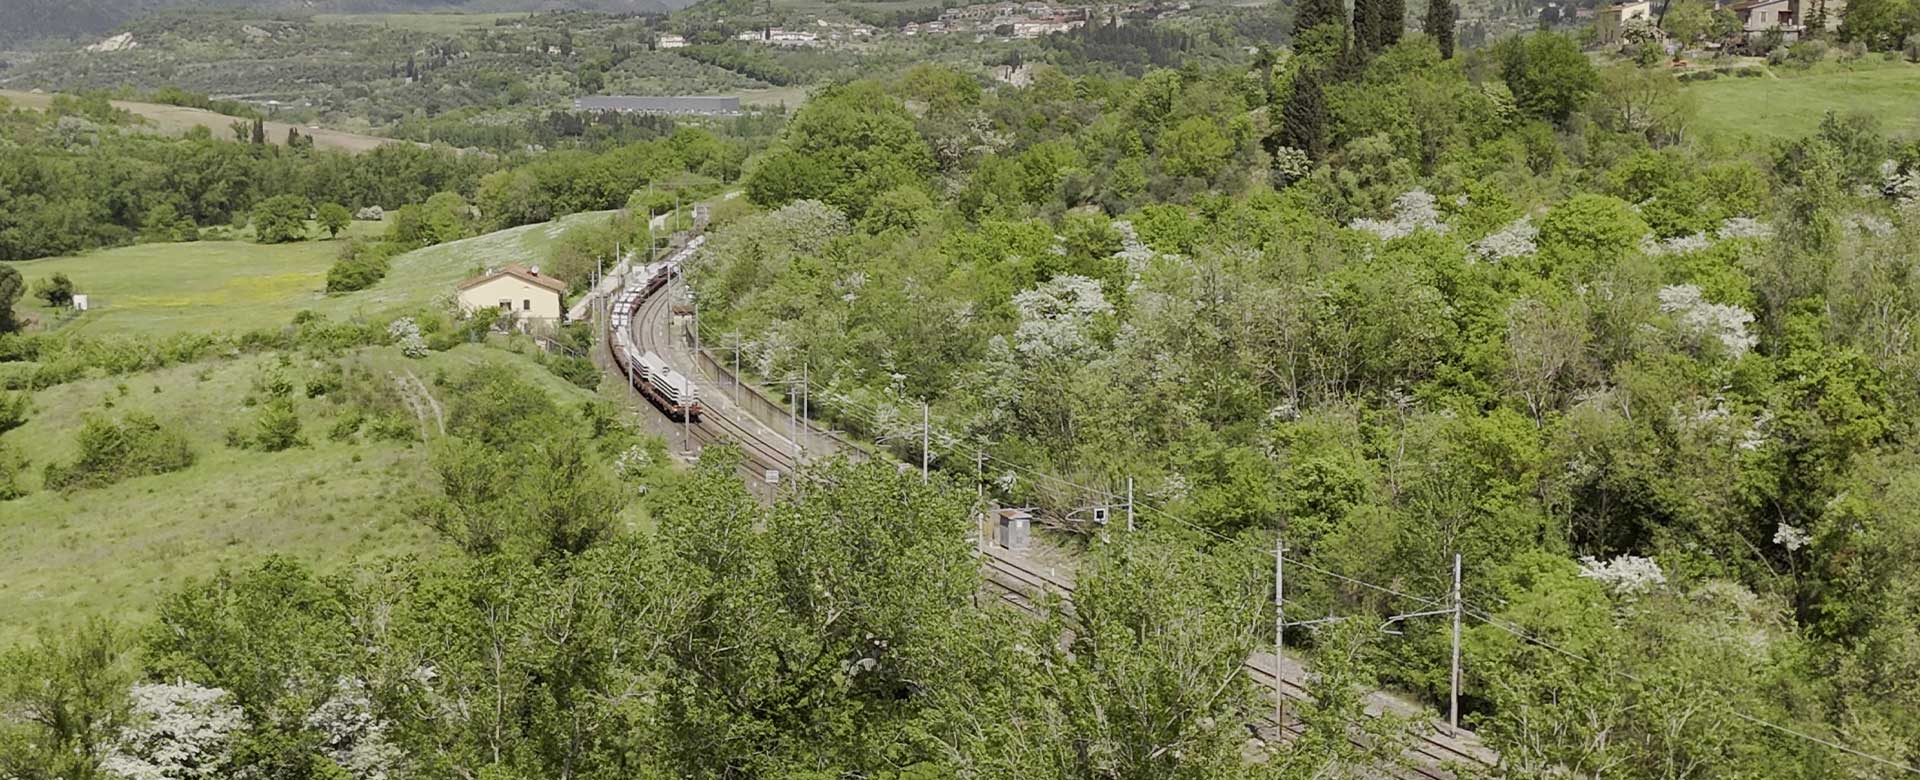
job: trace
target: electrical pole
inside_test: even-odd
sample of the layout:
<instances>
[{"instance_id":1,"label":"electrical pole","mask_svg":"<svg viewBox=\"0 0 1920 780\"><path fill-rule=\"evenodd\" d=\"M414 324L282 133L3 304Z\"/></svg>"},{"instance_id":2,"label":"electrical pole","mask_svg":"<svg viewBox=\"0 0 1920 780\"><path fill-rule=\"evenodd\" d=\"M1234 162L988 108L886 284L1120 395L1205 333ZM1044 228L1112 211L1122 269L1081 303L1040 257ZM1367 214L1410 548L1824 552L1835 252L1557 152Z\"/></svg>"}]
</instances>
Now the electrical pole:
<instances>
[{"instance_id":1,"label":"electrical pole","mask_svg":"<svg viewBox=\"0 0 1920 780\"><path fill-rule=\"evenodd\" d=\"M1130 475L1127 479L1127 529L1131 534L1135 529L1134 498L1134 479Z\"/></svg>"},{"instance_id":2,"label":"electrical pole","mask_svg":"<svg viewBox=\"0 0 1920 780\"><path fill-rule=\"evenodd\" d=\"M1284 536L1276 539L1275 558L1276 581L1274 599L1276 617L1275 640L1275 716L1277 735L1285 733L1284 666L1284 631L1286 624L1284 613Z\"/></svg>"},{"instance_id":3,"label":"electrical pole","mask_svg":"<svg viewBox=\"0 0 1920 780\"><path fill-rule=\"evenodd\" d=\"M1452 647L1449 722L1452 731L1459 732L1459 692L1461 684L1461 633L1462 615L1461 574L1461 556L1457 552L1454 557L1452 599L1453 603Z\"/></svg>"},{"instance_id":4,"label":"electrical pole","mask_svg":"<svg viewBox=\"0 0 1920 780\"><path fill-rule=\"evenodd\" d=\"M923 401L923 440L922 461L923 483L929 481L930 455L930 409L927 403Z\"/></svg>"}]
</instances>

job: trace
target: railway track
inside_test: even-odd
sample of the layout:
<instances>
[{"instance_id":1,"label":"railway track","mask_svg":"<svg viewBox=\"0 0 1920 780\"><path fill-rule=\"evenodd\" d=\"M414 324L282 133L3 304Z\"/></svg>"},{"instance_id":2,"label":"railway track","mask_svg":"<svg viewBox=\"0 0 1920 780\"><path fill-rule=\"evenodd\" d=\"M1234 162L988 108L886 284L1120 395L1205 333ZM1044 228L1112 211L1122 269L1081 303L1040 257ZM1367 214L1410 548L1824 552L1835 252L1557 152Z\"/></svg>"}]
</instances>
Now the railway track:
<instances>
[{"instance_id":1,"label":"railway track","mask_svg":"<svg viewBox=\"0 0 1920 780\"><path fill-rule=\"evenodd\" d=\"M1453 766L1489 766L1495 757L1485 749L1457 744L1444 733L1438 724L1431 724L1430 729L1417 731L1405 751L1406 765L1394 768L1389 776L1403 780L1459 780ZM984 582L997 592L1002 601L1015 608L1037 616L1043 615L1036 598L1045 592L1071 599L1073 584L1063 578L1037 570L988 547L980 554L988 574ZM1262 686L1292 702L1312 702L1311 693L1296 682L1277 677L1268 664L1250 660L1242 666L1247 674ZM1305 732L1304 724L1294 721L1281 726L1283 740L1297 738ZM1262 717L1257 725L1262 732L1272 733L1277 725L1272 717ZM1356 747L1371 748L1371 742L1357 734L1348 737ZM1370 716L1380 714L1369 709Z\"/></svg>"},{"instance_id":2,"label":"railway track","mask_svg":"<svg viewBox=\"0 0 1920 780\"><path fill-rule=\"evenodd\" d=\"M748 478L767 485L766 470L788 475L796 473L799 462L776 435L769 437L758 420L735 420L726 404L704 405L699 421L685 426L690 446L724 442L740 445L748 462L742 466ZM990 544L980 548L985 584L999 592L1001 599L1013 607L1037 615L1043 611L1035 599L1045 592L1071 598L1074 583L1053 573L1043 573ZM1458 780L1454 765L1491 766L1497 761L1491 752L1478 746L1457 742L1437 726L1419 731L1406 750L1407 765L1395 768L1387 775L1404 780ZM665 355L678 355L682 346L675 344L671 328L671 297L665 288L642 299L631 320L632 338L639 349ZM1310 693L1297 683L1277 676L1268 665L1250 660L1243 667L1256 682L1291 701L1311 701ZM1288 740L1305 732L1300 723L1277 724L1265 717L1259 725L1270 733L1277 727ZM1356 745L1367 748L1370 744L1358 734L1350 736Z\"/></svg>"}]
</instances>

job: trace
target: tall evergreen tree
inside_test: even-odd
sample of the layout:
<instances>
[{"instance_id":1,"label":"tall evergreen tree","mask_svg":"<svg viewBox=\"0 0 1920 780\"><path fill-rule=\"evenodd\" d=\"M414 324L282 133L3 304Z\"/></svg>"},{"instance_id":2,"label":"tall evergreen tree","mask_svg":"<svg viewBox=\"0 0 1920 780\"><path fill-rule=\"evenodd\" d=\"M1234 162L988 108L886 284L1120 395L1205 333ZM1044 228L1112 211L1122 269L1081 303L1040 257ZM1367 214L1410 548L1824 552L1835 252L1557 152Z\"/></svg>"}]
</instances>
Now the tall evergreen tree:
<instances>
[{"instance_id":1,"label":"tall evergreen tree","mask_svg":"<svg viewBox=\"0 0 1920 780\"><path fill-rule=\"evenodd\" d=\"M1308 67L1300 70L1294 79L1292 93L1283 107L1282 119L1278 140L1281 145L1299 149L1316 161L1322 159L1326 152L1325 138L1326 110L1321 74L1318 68Z\"/></svg>"},{"instance_id":2,"label":"tall evergreen tree","mask_svg":"<svg viewBox=\"0 0 1920 780\"><path fill-rule=\"evenodd\" d=\"M264 120L256 118L253 125L251 136L251 142L256 145L261 145L266 142L265 137Z\"/></svg>"},{"instance_id":3,"label":"tall evergreen tree","mask_svg":"<svg viewBox=\"0 0 1920 780\"><path fill-rule=\"evenodd\" d=\"M1443 59L1449 59L1453 56L1455 45L1455 24L1458 12L1450 0L1429 0L1423 30L1427 36L1433 39Z\"/></svg>"},{"instance_id":4,"label":"tall evergreen tree","mask_svg":"<svg viewBox=\"0 0 1920 780\"><path fill-rule=\"evenodd\" d=\"M1324 24L1343 25L1346 20L1346 11L1342 0L1302 0L1297 5L1292 29L1293 37L1296 41L1307 31Z\"/></svg>"},{"instance_id":5,"label":"tall evergreen tree","mask_svg":"<svg viewBox=\"0 0 1920 780\"><path fill-rule=\"evenodd\" d=\"M1382 7L1383 0L1354 0L1351 25L1354 48L1364 57L1371 56L1378 48L1378 41L1381 36L1380 29L1383 24Z\"/></svg>"},{"instance_id":6,"label":"tall evergreen tree","mask_svg":"<svg viewBox=\"0 0 1920 780\"><path fill-rule=\"evenodd\" d=\"M1382 50L1397 44L1403 36L1405 28L1407 11L1406 0L1375 0L1378 21L1376 31L1375 50Z\"/></svg>"}]
</instances>

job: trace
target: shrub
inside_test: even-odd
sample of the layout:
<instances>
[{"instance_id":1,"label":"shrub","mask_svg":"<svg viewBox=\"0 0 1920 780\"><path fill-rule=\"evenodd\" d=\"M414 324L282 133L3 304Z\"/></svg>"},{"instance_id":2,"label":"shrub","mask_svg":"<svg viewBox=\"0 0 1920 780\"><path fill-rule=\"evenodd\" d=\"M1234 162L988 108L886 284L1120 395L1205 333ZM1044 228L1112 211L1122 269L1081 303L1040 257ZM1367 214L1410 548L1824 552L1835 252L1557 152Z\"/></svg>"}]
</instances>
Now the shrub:
<instances>
[{"instance_id":1,"label":"shrub","mask_svg":"<svg viewBox=\"0 0 1920 780\"><path fill-rule=\"evenodd\" d=\"M334 264L328 270L326 292L337 294L367 289L382 280L389 270L391 258L399 252L400 247L389 242L352 239L339 253Z\"/></svg>"},{"instance_id":2,"label":"shrub","mask_svg":"<svg viewBox=\"0 0 1920 780\"><path fill-rule=\"evenodd\" d=\"M275 399L264 405L255 421L255 432L250 442L251 446L269 452L277 452L296 447L305 446L307 442L301 435L301 425L297 412L291 399L282 397Z\"/></svg>"},{"instance_id":3,"label":"shrub","mask_svg":"<svg viewBox=\"0 0 1920 780\"><path fill-rule=\"evenodd\" d=\"M418 440L419 436L414 419L404 414L396 412L390 412L374 418L368 426L368 434L378 440L401 442L412 442Z\"/></svg>"},{"instance_id":4,"label":"shrub","mask_svg":"<svg viewBox=\"0 0 1920 780\"><path fill-rule=\"evenodd\" d=\"M600 374L590 359L563 355L555 355L545 361L550 371L561 378L579 387L591 390L598 386Z\"/></svg>"},{"instance_id":5,"label":"shrub","mask_svg":"<svg viewBox=\"0 0 1920 780\"><path fill-rule=\"evenodd\" d=\"M105 486L131 478L172 472L192 466L195 456L186 438L177 431L163 426L149 415L135 412L129 414L118 423L98 417L89 417L77 437L78 456L69 464L47 464L44 483L49 489L71 490Z\"/></svg>"},{"instance_id":6,"label":"shrub","mask_svg":"<svg viewBox=\"0 0 1920 780\"><path fill-rule=\"evenodd\" d=\"M24 392L16 392L0 391L0 434L23 425L26 421L31 407L31 396Z\"/></svg>"},{"instance_id":7,"label":"shrub","mask_svg":"<svg viewBox=\"0 0 1920 780\"><path fill-rule=\"evenodd\" d=\"M6 442L0 442L0 501L7 501L24 496L26 491L19 483L18 478L25 470L29 462L19 450Z\"/></svg>"},{"instance_id":8,"label":"shrub","mask_svg":"<svg viewBox=\"0 0 1920 780\"><path fill-rule=\"evenodd\" d=\"M341 418L334 423L328 433L330 439L336 441L347 441L356 435L365 421L365 415L357 407L346 411Z\"/></svg>"},{"instance_id":9,"label":"shrub","mask_svg":"<svg viewBox=\"0 0 1920 780\"><path fill-rule=\"evenodd\" d=\"M73 301L75 290L75 285L65 273L55 273L50 277L35 284L33 294L44 302L50 307L60 308L70 305Z\"/></svg>"}]
</instances>

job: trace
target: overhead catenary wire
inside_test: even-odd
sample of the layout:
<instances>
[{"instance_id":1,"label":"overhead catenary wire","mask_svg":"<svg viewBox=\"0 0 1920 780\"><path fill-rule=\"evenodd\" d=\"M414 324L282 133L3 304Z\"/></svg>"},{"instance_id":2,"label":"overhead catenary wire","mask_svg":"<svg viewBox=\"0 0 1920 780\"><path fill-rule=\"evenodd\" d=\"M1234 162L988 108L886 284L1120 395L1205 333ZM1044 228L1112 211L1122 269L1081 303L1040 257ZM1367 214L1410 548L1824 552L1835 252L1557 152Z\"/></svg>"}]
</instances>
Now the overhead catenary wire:
<instances>
[{"instance_id":1,"label":"overhead catenary wire","mask_svg":"<svg viewBox=\"0 0 1920 780\"><path fill-rule=\"evenodd\" d=\"M1458 600L1460 614L1532 644L1580 662L1590 667L1642 684L1648 684L1644 678L1622 670L1598 668L1599 662L1582 654L1568 650L1530 633L1523 627L1495 616L1462 597ZM1909 765L1737 710L1731 710L1731 716L1765 729L1920 777L1920 767ZM996 455L983 446L965 448L959 444L963 437L947 436L943 445L949 455L971 449L979 457L1031 475L1035 478L1095 495L1113 496L1115 492L1078 483ZM1282 556L1284 561L1345 583L1428 606L1440 606L1445 599L1418 595L1329 570L1293 556ZM1130 502L1130 508L1165 519L1229 544L1241 541L1191 519L1152 504ZM879 428L880 409L854 400L846 395L828 392L827 396L835 405L867 411L866 421ZM1303 621L1286 625L1310 625L1339 619L1331 617L1324 620ZM931 417L926 421L926 432L931 440ZM1501 600L1489 595L1486 600Z\"/></svg>"}]
</instances>

